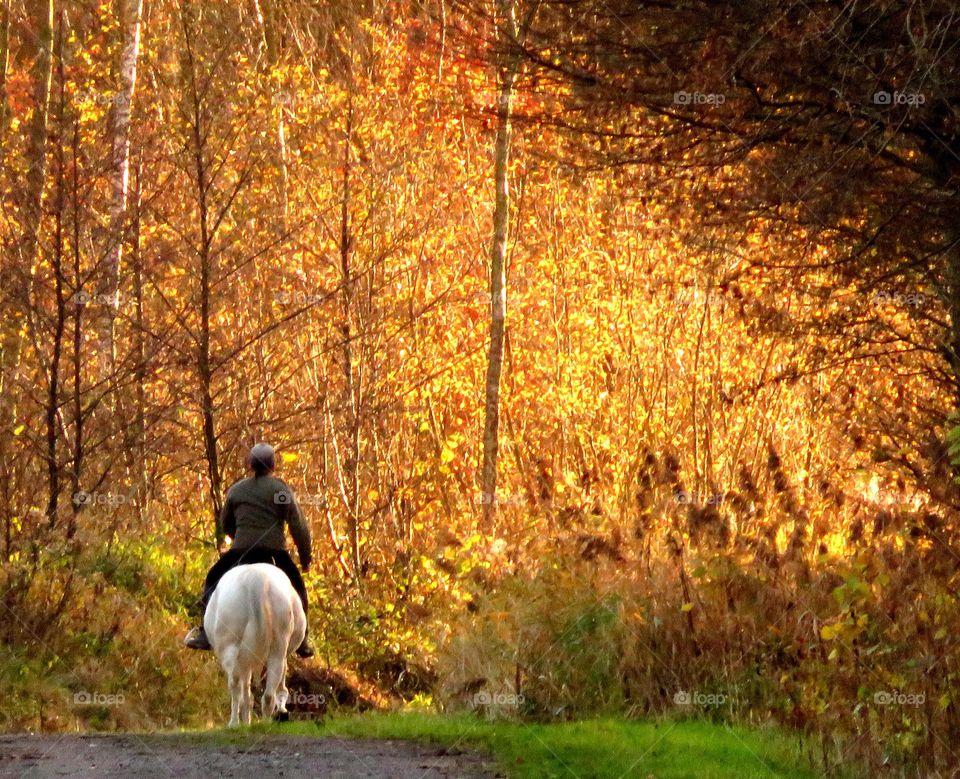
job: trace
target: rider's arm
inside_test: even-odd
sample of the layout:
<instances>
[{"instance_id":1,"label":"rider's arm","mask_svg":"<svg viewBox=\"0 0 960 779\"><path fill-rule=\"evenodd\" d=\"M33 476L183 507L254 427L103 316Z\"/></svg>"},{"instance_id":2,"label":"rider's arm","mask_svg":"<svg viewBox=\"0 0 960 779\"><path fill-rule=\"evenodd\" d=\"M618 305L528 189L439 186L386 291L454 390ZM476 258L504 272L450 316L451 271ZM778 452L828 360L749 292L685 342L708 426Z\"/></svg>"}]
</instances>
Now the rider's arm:
<instances>
[{"instance_id":1,"label":"rider's arm","mask_svg":"<svg viewBox=\"0 0 960 779\"><path fill-rule=\"evenodd\" d=\"M295 498L291 492L290 501L287 505L288 512L287 521L290 532L298 551L302 569L307 569L311 561L311 536L309 527L306 522Z\"/></svg>"},{"instance_id":2,"label":"rider's arm","mask_svg":"<svg viewBox=\"0 0 960 779\"><path fill-rule=\"evenodd\" d=\"M234 508L229 491L221 511L220 518L220 525L224 534L230 538L234 538L236 534L236 516L234 512Z\"/></svg>"}]
</instances>

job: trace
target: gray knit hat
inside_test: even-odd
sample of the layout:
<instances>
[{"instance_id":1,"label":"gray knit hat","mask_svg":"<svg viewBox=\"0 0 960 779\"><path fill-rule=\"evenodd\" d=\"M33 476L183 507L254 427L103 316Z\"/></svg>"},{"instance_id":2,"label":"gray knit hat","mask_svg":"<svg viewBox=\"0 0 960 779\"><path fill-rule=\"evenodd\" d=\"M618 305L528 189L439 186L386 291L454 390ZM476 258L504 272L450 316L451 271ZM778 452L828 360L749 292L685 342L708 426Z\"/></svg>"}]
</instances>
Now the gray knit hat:
<instances>
[{"instance_id":1,"label":"gray knit hat","mask_svg":"<svg viewBox=\"0 0 960 779\"><path fill-rule=\"evenodd\" d=\"M275 456L273 447L269 443L261 442L252 447L249 458L249 465L256 475L265 475L272 472L275 468Z\"/></svg>"}]
</instances>

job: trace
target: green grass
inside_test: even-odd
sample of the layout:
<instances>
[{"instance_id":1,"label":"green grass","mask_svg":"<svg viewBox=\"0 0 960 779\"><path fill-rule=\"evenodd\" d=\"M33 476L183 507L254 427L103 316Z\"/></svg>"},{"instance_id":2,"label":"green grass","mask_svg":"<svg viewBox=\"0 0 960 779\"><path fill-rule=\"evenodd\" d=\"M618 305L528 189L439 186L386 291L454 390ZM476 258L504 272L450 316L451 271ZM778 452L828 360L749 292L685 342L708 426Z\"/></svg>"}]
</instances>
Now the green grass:
<instances>
[{"instance_id":1,"label":"green grass","mask_svg":"<svg viewBox=\"0 0 960 779\"><path fill-rule=\"evenodd\" d=\"M414 740L485 750L495 756L501 769L511 778L552 777L591 779L631 777L666 779L768 779L779 776L788 779L814 779L821 775L802 757L798 739L775 729L752 730L692 720L628 721L609 719L557 724L528 724L509 722L489 722L466 716L451 717L419 713L390 713L331 718L319 726L311 722L296 722L283 725L253 725L253 731L319 736L341 736Z\"/></svg>"}]
</instances>

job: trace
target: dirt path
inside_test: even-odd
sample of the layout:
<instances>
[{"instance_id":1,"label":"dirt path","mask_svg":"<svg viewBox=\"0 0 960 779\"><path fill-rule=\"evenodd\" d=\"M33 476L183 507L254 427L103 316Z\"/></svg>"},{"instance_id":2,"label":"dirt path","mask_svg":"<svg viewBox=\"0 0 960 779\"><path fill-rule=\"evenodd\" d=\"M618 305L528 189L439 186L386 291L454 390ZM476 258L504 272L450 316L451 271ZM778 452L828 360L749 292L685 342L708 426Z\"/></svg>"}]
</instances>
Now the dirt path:
<instances>
[{"instance_id":1,"label":"dirt path","mask_svg":"<svg viewBox=\"0 0 960 779\"><path fill-rule=\"evenodd\" d=\"M233 739L183 735L131 735L101 736L12 735L0 736L0 777L51 779L55 777L166 779L172 777L263 779L270 777L323 777L331 779L356 779L372 777L395 779L490 779L497 776L489 759L475 752L397 741L365 740L330 737L314 738L251 734Z\"/></svg>"}]
</instances>

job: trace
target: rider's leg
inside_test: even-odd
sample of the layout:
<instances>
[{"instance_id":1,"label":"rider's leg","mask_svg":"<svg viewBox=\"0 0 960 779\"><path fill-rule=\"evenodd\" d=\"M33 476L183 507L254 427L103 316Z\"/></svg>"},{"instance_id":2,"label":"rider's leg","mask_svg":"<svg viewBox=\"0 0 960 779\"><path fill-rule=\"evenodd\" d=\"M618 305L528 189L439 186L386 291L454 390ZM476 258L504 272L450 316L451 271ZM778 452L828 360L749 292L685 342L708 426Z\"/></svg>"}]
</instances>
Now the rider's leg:
<instances>
[{"instance_id":1,"label":"rider's leg","mask_svg":"<svg viewBox=\"0 0 960 779\"><path fill-rule=\"evenodd\" d=\"M308 612L308 607L306 587L299 569L287 552L278 550L273 553L273 564L285 572L301 601L306 616ZM308 657L313 656L314 650L309 641L307 630L301 643L295 652L302 657Z\"/></svg>"},{"instance_id":2,"label":"rider's leg","mask_svg":"<svg viewBox=\"0 0 960 779\"><path fill-rule=\"evenodd\" d=\"M242 552L239 550L230 549L225 552L211 568L208 573L205 579L203 593L201 599L202 610L201 619L208 603L216 587L220 580L229 570L237 565L241 558Z\"/></svg>"},{"instance_id":3,"label":"rider's leg","mask_svg":"<svg viewBox=\"0 0 960 779\"><path fill-rule=\"evenodd\" d=\"M210 569L205 579L203 592L199 601L200 611L200 626L190 631L184 640L184 644L190 648L204 650L212 649L203 626L203 618L210 599L219 581L225 573L237 564L243 554L237 550L230 549L226 551Z\"/></svg>"}]
</instances>

